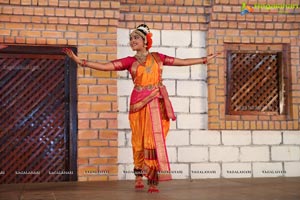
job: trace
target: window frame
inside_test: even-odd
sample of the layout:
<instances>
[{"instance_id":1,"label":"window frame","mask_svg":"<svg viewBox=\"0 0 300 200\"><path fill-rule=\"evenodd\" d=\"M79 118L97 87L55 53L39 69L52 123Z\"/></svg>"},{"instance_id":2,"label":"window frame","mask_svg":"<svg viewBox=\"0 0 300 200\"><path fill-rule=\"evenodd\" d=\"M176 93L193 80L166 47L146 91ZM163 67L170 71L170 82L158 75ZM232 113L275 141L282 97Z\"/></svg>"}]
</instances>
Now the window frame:
<instances>
[{"instance_id":1,"label":"window frame","mask_svg":"<svg viewBox=\"0 0 300 200\"><path fill-rule=\"evenodd\" d=\"M230 47L226 50L226 90L226 99L225 114L228 116L238 115L242 115L275 116L287 116L289 119L292 112L290 98L290 89L291 85L290 80L290 64L288 63L289 59L289 47L287 44L283 44L281 50L271 51L273 50L264 51L254 50L245 50L245 46L243 50L231 50ZM230 96L231 92L231 67L232 69L231 62L231 57L232 53L236 53L259 54L277 54L279 66L278 67L279 84L278 89L279 89L278 93L279 97L279 112L274 112L252 111L248 110L242 111L236 111L230 110L231 102ZM246 44L239 44L244 46ZM272 49L272 47L268 48Z\"/></svg>"}]
</instances>

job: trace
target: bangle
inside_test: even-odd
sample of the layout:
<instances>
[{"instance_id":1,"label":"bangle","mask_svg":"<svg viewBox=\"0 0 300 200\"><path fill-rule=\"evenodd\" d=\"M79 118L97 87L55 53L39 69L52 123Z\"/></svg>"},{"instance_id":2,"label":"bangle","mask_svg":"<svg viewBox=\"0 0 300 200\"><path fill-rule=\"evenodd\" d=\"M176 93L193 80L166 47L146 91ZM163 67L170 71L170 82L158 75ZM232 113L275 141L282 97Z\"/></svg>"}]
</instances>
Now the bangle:
<instances>
[{"instance_id":1,"label":"bangle","mask_svg":"<svg viewBox=\"0 0 300 200\"><path fill-rule=\"evenodd\" d=\"M87 65L87 60L85 59L84 58L80 64L82 67L86 67Z\"/></svg>"},{"instance_id":2,"label":"bangle","mask_svg":"<svg viewBox=\"0 0 300 200\"><path fill-rule=\"evenodd\" d=\"M203 58L203 64L207 64L207 58L205 58L207 57Z\"/></svg>"}]
</instances>

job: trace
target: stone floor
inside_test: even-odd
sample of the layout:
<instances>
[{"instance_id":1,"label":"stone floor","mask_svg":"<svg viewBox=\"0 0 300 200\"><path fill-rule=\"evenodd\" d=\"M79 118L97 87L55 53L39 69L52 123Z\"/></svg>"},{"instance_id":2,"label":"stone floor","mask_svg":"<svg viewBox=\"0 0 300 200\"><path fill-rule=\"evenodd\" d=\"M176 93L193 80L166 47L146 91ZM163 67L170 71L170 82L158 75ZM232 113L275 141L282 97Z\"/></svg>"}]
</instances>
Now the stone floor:
<instances>
[{"instance_id":1,"label":"stone floor","mask_svg":"<svg viewBox=\"0 0 300 200\"><path fill-rule=\"evenodd\" d=\"M0 185L0 200L107 200L123 200L127 199L134 200L193 200L276 200L300 200L300 178L257 178L253 179L217 179L195 180L191 181L185 180L175 180L159 184L160 192L155 194L148 194L146 188L140 192L133 189L133 181L88 182L71 182L49 183L21 184L12 184Z\"/></svg>"}]
</instances>

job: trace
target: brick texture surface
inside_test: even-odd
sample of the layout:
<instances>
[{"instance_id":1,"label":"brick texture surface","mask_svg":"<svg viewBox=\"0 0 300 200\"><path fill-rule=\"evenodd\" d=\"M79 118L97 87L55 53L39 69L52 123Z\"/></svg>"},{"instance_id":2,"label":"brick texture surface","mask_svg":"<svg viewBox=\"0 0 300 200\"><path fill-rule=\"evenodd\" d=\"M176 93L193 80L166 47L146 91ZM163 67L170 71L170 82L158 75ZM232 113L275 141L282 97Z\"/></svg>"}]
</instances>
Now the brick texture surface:
<instances>
[{"instance_id":1,"label":"brick texture surface","mask_svg":"<svg viewBox=\"0 0 300 200\"><path fill-rule=\"evenodd\" d=\"M291 89L288 95L292 98L290 105L290 113L289 117L281 116L271 116L243 115L227 116L225 112L226 92L226 50L255 50L259 52L266 51L268 52L280 50L285 51L280 45L285 44L290 47L286 64L291 73L290 80L291 88L296 88L299 84L299 76L296 75L300 73L299 56L299 36L300 18L299 9L290 9L286 8L277 10L259 9L253 6L256 4L296 4L300 2L284 2L280 0L268 1L262 1L254 0L248 3L255 8L254 12L241 16L241 1L216 1L212 6L210 25L207 35L207 48L208 54L219 51L224 52L223 56L217 58L212 62L208 64L208 72L207 76L208 80L208 129L231 130L299 130L299 96L295 94L298 92Z\"/></svg>"},{"instance_id":2,"label":"brick texture surface","mask_svg":"<svg viewBox=\"0 0 300 200\"><path fill-rule=\"evenodd\" d=\"M117 38L116 33L120 12L120 2L112 1L59 1L55 0L43 1L1 1L0 14L0 42L9 45L17 44L22 45L73 46L78 47L78 53L79 57L92 61L105 62L116 57L116 42ZM117 129L116 124L117 118L115 105L117 100L116 84L117 82L111 78L115 78L115 73L107 72L101 72L78 67L78 137L78 181L101 180L114 180L117 175ZM98 171L106 168L110 172L97 176L84 173L88 170Z\"/></svg>"}]
</instances>

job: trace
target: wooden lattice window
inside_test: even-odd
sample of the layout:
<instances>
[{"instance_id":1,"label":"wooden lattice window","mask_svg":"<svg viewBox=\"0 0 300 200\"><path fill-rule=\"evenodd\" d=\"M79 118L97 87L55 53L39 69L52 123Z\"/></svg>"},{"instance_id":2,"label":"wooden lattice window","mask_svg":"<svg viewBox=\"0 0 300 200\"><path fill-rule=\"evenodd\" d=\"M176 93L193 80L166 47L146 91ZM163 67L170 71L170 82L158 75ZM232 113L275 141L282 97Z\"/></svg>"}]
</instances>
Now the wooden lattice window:
<instances>
[{"instance_id":1,"label":"wooden lattice window","mask_svg":"<svg viewBox=\"0 0 300 200\"><path fill-rule=\"evenodd\" d=\"M282 52L266 53L254 53L235 51L228 51L227 76L227 114L235 115L236 114L244 114L275 115L279 115L286 114L287 94L285 91L286 84L285 79L285 68L282 59Z\"/></svg>"},{"instance_id":2,"label":"wooden lattice window","mask_svg":"<svg viewBox=\"0 0 300 200\"><path fill-rule=\"evenodd\" d=\"M77 180L77 113L76 108L77 104L76 85L76 68L75 63L62 53L60 47L48 47L10 46L0 51L0 164L0 183L48 182Z\"/></svg>"}]
</instances>

